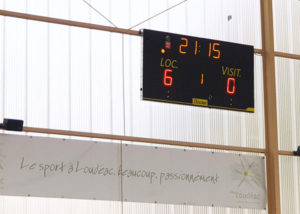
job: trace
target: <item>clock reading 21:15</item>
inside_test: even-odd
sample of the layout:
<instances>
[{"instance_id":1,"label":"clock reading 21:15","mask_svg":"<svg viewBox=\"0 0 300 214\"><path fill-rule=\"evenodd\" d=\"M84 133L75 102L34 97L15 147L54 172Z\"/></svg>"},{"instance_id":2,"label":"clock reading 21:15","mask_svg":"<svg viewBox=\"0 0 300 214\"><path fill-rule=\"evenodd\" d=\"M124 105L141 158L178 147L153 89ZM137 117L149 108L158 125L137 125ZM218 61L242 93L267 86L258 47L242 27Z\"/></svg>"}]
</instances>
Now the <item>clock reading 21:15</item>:
<instances>
[{"instance_id":1,"label":"clock reading 21:15","mask_svg":"<svg viewBox=\"0 0 300 214\"><path fill-rule=\"evenodd\" d=\"M145 100L183 104L243 111L250 112L254 112L254 100L253 55L254 48L252 46L200 38L150 30L143 30L143 76L142 97Z\"/></svg>"},{"instance_id":2,"label":"clock reading 21:15","mask_svg":"<svg viewBox=\"0 0 300 214\"><path fill-rule=\"evenodd\" d=\"M163 76L163 84L167 87L173 86L173 80L172 75L173 70L178 68L177 60L168 58L161 57L160 64L161 67L165 68ZM227 94L231 95L235 94L236 88L235 84L236 82L234 77L241 77L241 72L240 74L241 69L237 68L233 68L226 66L222 66L222 74L225 76L229 76L227 79L226 90ZM195 55L195 56L201 52L201 46L196 39L192 45L193 50L190 50L189 51L189 40L184 37L180 37L180 43L178 47L178 52L181 54L186 54L191 51L191 55ZM221 46L219 42L209 42L208 45L207 57L212 59L219 60L221 57ZM170 36L166 36L165 47L161 49L161 53L164 54L166 53L166 50L171 49L172 45L170 40ZM204 73L201 73L200 84L203 85L204 83L204 77L205 79Z\"/></svg>"}]
</instances>

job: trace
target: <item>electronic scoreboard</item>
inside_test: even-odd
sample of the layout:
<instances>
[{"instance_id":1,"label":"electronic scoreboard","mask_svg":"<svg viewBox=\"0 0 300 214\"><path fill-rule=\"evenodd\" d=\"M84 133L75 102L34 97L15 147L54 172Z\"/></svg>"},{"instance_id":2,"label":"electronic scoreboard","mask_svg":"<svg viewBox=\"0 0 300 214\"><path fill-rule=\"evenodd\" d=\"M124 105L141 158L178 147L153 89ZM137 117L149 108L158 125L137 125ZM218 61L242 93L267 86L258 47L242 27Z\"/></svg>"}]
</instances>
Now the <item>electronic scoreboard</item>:
<instances>
[{"instance_id":1,"label":"electronic scoreboard","mask_svg":"<svg viewBox=\"0 0 300 214\"><path fill-rule=\"evenodd\" d=\"M254 112L254 50L253 46L239 44L195 37L143 29L143 63L142 96L143 100L157 101L207 107L250 112Z\"/></svg>"}]
</instances>

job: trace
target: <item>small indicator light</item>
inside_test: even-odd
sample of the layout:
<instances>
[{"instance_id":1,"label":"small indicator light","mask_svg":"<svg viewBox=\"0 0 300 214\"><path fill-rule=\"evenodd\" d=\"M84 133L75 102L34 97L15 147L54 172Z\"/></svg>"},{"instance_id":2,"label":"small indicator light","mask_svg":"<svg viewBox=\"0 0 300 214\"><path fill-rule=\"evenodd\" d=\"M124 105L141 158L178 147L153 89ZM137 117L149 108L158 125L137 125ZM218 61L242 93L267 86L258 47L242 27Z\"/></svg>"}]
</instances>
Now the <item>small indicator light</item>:
<instances>
[{"instance_id":1,"label":"small indicator light","mask_svg":"<svg viewBox=\"0 0 300 214\"><path fill-rule=\"evenodd\" d=\"M171 49L171 37L170 36L166 36L165 39L165 49Z\"/></svg>"}]
</instances>

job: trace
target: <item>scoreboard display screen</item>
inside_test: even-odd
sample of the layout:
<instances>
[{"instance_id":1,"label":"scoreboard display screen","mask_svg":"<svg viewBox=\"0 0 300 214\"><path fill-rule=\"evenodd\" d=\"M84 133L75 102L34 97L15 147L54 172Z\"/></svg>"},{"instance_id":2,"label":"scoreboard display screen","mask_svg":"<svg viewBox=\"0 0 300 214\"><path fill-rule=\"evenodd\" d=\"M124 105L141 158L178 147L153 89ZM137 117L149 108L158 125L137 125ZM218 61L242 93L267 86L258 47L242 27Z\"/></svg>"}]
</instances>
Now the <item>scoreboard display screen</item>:
<instances>
[{"instance_id":1,"label":"scoreboard display screen","mask_svg":"<svg viewBox=\"0 0 300 214\"><path fill-rule=\"evenodd\" d=\"M241 111L250 112L254 112L254 47L252 46L220 41L157 31L143 29L143 63L142 96L143 100L155 101L190 105Z\"/></svg>"}]
</instances>

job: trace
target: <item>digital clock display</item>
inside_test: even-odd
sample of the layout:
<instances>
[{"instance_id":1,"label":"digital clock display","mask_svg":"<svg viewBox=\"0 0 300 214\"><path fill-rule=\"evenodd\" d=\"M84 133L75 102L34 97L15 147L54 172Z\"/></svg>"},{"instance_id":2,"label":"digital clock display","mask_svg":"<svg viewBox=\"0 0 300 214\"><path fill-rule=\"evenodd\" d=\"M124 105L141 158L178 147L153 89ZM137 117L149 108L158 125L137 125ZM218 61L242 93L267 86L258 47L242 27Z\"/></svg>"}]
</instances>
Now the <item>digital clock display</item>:
<instances>
[{"instance_id":1,"label":"digital clock display","mask_svg":"<svg viewBox=\"0 0 300 214\"><path fill-rule=\"evenodd\" d=\"M254 112L254 70L253 66L254 60L254 50L253 46L239 44L213 40L144 29L143 32L143 77L142 96L144 100L157 101L207 107L250 112Z\"/></svg>"}]
</instances>

